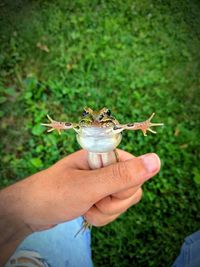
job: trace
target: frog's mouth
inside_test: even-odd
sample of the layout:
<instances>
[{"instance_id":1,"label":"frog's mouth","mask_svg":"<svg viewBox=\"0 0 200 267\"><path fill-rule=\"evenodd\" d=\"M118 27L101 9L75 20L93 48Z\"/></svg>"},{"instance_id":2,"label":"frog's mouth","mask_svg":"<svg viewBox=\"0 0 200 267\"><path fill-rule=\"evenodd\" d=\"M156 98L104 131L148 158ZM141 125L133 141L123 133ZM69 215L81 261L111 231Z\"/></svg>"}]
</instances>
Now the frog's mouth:
<instances>
[{"instance_id":1,"label":"frog's mouth","mask_svg":"<svg viewBox=\"0 0 200 267\"><path fill-rule=\"evenodd\" d=\"M114 127L115 125L115 124L111 119L101 120L97 120L91 121L93 120L89 120L83 119L85 120L81 120L79 124L80 127L96 127L101 128Z\"/></svg>"}]
</instances>

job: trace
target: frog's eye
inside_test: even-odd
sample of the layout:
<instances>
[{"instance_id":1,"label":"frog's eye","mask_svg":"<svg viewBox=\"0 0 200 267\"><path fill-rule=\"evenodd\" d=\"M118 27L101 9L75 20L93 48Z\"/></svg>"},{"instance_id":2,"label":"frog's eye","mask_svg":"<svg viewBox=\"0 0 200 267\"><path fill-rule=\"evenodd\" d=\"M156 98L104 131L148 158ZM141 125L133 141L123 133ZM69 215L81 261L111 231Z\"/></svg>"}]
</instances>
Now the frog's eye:
<instances>
[{"instance_id":1,"label":"frog's eye","mask_svg":"<svg viewBox=\"0 0 200 267\"><path fill-rule=\"evenodd\" d=\"M85 109L82 114L83 117L89 114Z\"/></svg>"},{"instance_id":2,"label":"frog's eye","mask_svg":"<svg viewBox=\"0 0 200 267\"><path fill-rule=\"evenodd\" d=\"M110 116L111 115L111 111L109 109L106 111L106 115Z\"/></svg>"},{"instance_id":3,"label":"frog's eye","mask_svg":"<svg viewBox=\"0 0 200 267\"><path fill-rule=\"evenodd\" d=\"M99 120L102 120L104 116L102 113L99 117Z\"/></svg>"}]
</instances>

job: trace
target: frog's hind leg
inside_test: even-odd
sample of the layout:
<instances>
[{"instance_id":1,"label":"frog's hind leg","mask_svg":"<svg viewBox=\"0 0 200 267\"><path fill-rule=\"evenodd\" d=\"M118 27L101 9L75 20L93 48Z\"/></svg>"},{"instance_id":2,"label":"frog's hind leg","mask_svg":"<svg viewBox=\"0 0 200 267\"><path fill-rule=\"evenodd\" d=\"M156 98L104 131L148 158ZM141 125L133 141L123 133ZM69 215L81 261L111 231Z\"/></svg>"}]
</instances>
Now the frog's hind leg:
<instances>
[{"instance_id":1,"label":"frog's hind leg","mask_svg":"<svg viewBox=\"0 0 200 267\"><path fill-rule=\"evenodd\" d=\"M81 233L83 233L88 229L90 228L91 230L92 226L91 224L90 224L84 219L82 223L82 226L81 227L75 235L74 237L77 237L79 233L83 232Z\"/></svg>"}]
</instances>

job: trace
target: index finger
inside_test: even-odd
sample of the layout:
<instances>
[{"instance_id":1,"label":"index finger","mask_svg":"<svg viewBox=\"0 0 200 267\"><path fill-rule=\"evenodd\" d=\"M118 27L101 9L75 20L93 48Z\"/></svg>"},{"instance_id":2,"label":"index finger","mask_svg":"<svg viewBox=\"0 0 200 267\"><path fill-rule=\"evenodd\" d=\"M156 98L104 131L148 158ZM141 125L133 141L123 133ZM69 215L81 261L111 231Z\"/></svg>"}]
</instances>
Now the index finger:
<instances>
[{"instance_id":1,"label":"index finger","mask_svg":"<svg viewBox=\"0 0 200 267\"><path fill-rule=\"evenodd\" d=\"M82 149L76 152L75 152L64 158L59 162L62 164L68 164L68 167L75 168L73 169L85 170L89 170L90 168L88 162L88 153L87 151ZM133 155L125 151L118 149L117 148L117 152L119 160L120 161L127 161L125 160L133 159L134 157Z\"/></svg>"}]
</instances>

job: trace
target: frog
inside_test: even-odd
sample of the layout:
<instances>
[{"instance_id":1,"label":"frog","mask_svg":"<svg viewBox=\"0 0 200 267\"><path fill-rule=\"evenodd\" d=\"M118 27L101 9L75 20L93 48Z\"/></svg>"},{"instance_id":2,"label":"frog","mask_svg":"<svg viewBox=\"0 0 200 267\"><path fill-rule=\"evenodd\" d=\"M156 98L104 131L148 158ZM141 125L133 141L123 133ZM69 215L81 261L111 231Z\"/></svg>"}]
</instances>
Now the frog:
<instances>
[{"instance_id":1,"label":"frog","mask_svg":"<svg viewBox=\"0 0 200 267\"><path fill-rule=\"evenodd\" d=\"M105 153L109 151L113 150L118 146L121 141L121 132L125 130L141 130L144 136L147 136L147 132L157 133L151 127L159 126L163 126L163 123L155 123L151 122L152 118L154 117L155 113L154 113L146 120L142 122L136 122L124 124L119 123L117 119L111 115L111 110L105 107L97 111L93 110L90 108L84 108L81 119L78 123L66 122L61 122L53 120L48 114L47 116L50 122L51 123L41 123L45 126L50 127L49 132L56 130L61 135L61 130L65 130L74 129L77 134L77 140L81 147L91 152L98 153Z\"/></svg>"}]
</instances>

